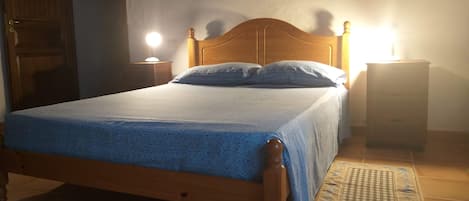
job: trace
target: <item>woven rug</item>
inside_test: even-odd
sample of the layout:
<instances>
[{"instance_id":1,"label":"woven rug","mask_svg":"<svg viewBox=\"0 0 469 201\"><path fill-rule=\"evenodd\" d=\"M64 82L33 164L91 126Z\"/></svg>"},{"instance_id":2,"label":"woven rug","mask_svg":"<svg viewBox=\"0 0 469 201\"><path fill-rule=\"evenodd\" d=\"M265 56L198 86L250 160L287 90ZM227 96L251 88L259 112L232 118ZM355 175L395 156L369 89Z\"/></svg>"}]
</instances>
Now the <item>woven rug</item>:
<instances>
[{"instance_id":1,"label":"woven rug","mask_svg":"<svg viewBox=\"0 0 469 201\"><path fill-rule=\"evenodd\" d=\"M422 201L418 190L415 173L412 168L392 166L382 165L374 165L350 162L336 161L331 167L322 185L317 197L316 201Z\"/></svg>"}]
</instances>

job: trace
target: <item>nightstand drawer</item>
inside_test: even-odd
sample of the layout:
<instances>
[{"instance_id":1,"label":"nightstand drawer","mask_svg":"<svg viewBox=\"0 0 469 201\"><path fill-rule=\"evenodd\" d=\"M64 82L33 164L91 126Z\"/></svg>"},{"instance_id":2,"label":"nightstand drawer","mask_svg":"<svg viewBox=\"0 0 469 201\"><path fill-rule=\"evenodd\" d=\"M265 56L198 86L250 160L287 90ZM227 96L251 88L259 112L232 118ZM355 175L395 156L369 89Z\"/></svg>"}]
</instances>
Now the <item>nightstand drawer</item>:
<instances>
[{"instance_id":1,"label":"nightstand drawer","mask_svg":"<svg viewBox=\"0 0 469 201\"><path fill-rule=\"evenodd\" d=\"M415 66L411 67L396 65L398 66L389 67L377 65L372 65L368 67L368 78L367 83L368 91L373 93L380 94L427 94L428 78L428 68L424 66Z\"/></svg>"},{"instance_id":2,"label":"nightstand drawer","mask_svg":"<svg viewBox=\"0 0 469 201\"><path fill-rule=\"evenodd\" d=\"M426 128L422 126L411 125L397 124L387 124L378 123L369 125L368 130L369 128L369 134L367 137L367 143L374 144L404 145L407 146L419 146L425 143L426 135Z\"/></svg>"},{"instance_id":3,"label":"nightstand drawer","mask_svg":"<svg viewBox=\"0 0 469 201\"><path fill-rule=\"evenodd\" d=\"M152 83L154 86L164 84L166 84L172 80L172 62L170 61L158 61L154 62L137 62L132 64L136 67L135 68L139 67L147 70L148 74L152 74L153 83Z\"/></svg>"},{"instance_id":4,"label":"nightstand drawer","mask_svg":"<svg viewBox=\"0 0 469 201\"><path fill-rule=\"evenodd\" d=\"M382 96L370 95L368 98L368 103L367 114L369 122L393 122L407 124L426 124L427 120L427 98L422 96Z\"/></svg>"}]
</instances>

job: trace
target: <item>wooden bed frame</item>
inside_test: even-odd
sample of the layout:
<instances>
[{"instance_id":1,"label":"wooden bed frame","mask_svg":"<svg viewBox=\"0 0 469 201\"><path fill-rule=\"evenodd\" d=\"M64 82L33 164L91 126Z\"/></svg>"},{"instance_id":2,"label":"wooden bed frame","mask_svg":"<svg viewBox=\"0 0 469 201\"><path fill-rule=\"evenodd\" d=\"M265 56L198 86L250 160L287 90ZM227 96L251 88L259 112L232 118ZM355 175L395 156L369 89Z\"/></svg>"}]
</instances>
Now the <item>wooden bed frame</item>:
<instances>
[{"instance_id":1,"label":"wooden bed frame","mask_svg":"<svg viewBox=\"0 0 469 201\"><path fill-rule=\"evenodd\" d=\"M196 40L194 36L194 29L189 29L188 47L189 61L189 67L200 65L213 64L227 62L243 62L256 63L263 65L277 61L284 60L305 60L316 61L340 68L348 73L349 69L349 46L350 24L348 21L344 23L344 31L342 36L322 36L312 35L305 32L288 23L279 20L267 18L260 18L247 21L238 25L224 35L214 39L208 40ZM349 82L347 75L347 87Z\"/></svg>"},{"instance_id":2,"label":"wooden bed frame","mask_svg":"<svg viewBox=\"0 0 469 201\"><path fill-rule=\"evenodd\" d=\"M259 183L228 178L148 168L131 165L121 164L54 155L41 154L8 149L3 146L2 136L0 136L0 201L6 201L6 186L8 182L8 172L55 180L73 184L173 201L185 200L190 201L287 201L290 192L286 170L282 163L282 143L276 139L272 139L265 145L266 155L266 164L263 173L263 181ZM214 39L201 41L195 39L193 29L189 30L188 44L189 52L189 66L235 61L239 61L265 64L276 61L290 59L319 61L348 71L348 42L350 26L349 22L344 22L344 32L342 36L314 36L304 32L285 22L274 19L261 18L247 21L237 26L222 36Z\"/></svg>"}]
</instances>

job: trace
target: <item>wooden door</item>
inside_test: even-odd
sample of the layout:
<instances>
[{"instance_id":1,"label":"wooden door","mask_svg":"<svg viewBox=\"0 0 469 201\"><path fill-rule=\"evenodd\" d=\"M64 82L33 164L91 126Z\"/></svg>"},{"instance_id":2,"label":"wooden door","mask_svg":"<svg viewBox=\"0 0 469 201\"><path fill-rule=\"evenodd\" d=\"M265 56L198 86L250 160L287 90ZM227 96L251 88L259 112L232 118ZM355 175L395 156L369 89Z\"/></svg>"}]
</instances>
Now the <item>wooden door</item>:
<instances>
[{"instance_id":1,"label":"wooden door","mask_svg":"<svg viewBox=\"0 0 469 201\"><path fill-rule=\"evenodd\" d=\"M73 27L72 0L5 0L5 25L8 60L8 70L10 90L10 102L13 110L17 110L78 99L78 83L74 42Z\"/></svg>"}]
</instances>

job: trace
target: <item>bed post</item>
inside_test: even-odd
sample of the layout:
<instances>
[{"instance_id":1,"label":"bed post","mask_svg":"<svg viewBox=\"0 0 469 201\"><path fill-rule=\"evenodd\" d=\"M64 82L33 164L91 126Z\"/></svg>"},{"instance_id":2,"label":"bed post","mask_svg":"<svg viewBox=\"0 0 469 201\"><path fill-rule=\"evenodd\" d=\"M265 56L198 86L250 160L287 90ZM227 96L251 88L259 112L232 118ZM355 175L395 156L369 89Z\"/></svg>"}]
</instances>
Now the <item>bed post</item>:
<instances>
[{"instance_id":1,"label":"bed post","mask_svg":"<svg viewBox=\"0 0 469 201\"><path fill-rule=\"evenodd\" d=\"M340 55L341 53L341 69L346 72L347 76L347 79L345 85L347 89L350 89L350 83L349 56L349 46L350 28L351 24L349 21L345 21L343 27L344 25L344 31L341 37L340 38L341 50Z\"/></svg>"},{"instance_id":2,"label":"bed post","mask_svg":"<svg viewBox=\"0 0 469 201\"><path fill-rule=\"evenodd\" d=\"M266 158L266 166L263 173L264 199L264 201L286 201L288 197L289 193L289 188L287 174L286 169L282 163L283 146L281 141L277 139L270 139L266 145L266 149L267 153Z\"/></svg>"},{"instance_id":3,"label":"bed post","mask_svg":"<svg viewBox=\"0 0 469 201\"><path fill-rule=\"evenodd\" d=\"M3 131L0 131L0 201L7 201L7 191L6 186L8 182L8 173L5 169L5 163L3 155L4 148L3 143Z\"/></svg>"},{"instance_id":4,"label":"bed post","mask_svg":"<svg viewBox=\"0 0 469 201\"><path fill-rule=\"evenodd\" d=\"M198 42L195 38L194 28L190 28L188 31L188 35L187 44L188 48L189 62L188 61L189 67L197 66L195 65L201 65L197 62L199 61L198 54Z\"/></svg>"}]
</instances>

